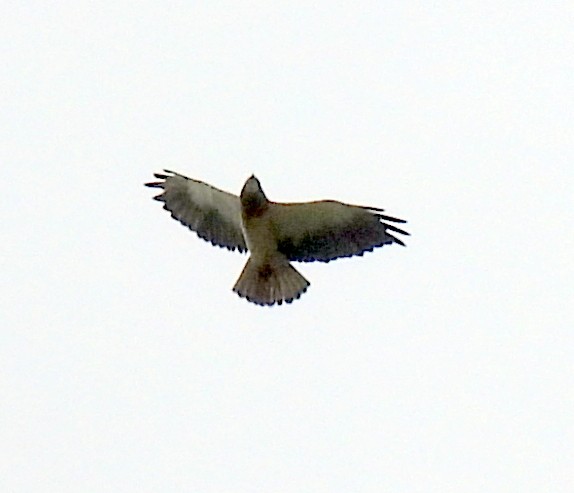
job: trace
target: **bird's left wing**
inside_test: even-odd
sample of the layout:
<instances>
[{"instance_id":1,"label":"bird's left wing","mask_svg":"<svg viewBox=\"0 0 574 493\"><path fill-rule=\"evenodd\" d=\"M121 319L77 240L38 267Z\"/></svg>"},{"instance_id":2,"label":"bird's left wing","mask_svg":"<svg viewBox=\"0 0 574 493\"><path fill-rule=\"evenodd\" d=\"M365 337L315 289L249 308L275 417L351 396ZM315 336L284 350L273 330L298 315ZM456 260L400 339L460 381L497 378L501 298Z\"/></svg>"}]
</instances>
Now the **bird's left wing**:
<instances>
[{"instance_id":1,"label":"bird's left wing","mask_svg":"<svg viewBox=\"0 0 574 493\"><path fill-rule=\"evenodd\" d=\"M319 201L314 202L285 204L281 203L271 203L270 216L275 235L278 241L278 250L291 260L304 262L319 261L327 262L337 258L363 254L385 244L397 243L404 246L403 242L392 233L409 234L388 222L405 223L406 221L381 214L381 209L349 205L334 201Z\"/></svg>"},{"instance_id":2,"label":"bird's left wing","mask_svg":"<svg viewBox=\"0 0 574 493\"><path fill-rule=\"evenodd\" d=\"M197 233L199 237L216 245L232 250L246 251L247 247L241 227L241 207L239 197L211 186L203 182L192 179L168 170L164 170L167 174L155 174L154 176L163 181L148 183L145 186L164 189L162 193L153 199L164 202L164 209L170 211L173 218Z\"/></svg>"}]
</instances>

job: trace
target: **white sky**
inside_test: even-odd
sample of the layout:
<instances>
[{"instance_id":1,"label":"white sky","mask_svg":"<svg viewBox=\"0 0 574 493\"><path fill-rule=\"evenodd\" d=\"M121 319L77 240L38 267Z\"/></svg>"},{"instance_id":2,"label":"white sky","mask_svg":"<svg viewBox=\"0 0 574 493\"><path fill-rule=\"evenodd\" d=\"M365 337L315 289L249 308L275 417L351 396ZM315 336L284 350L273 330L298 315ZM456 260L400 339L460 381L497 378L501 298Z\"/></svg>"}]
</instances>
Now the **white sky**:
<instances>
[{"instance_id":1,"label":"white sky","mask_svg":"<svg viewBox=\"0 0 574 493\"><path fill-rule=\"evenodd\" d=\"M570 2L491 1L297 2L24 1L5 3L0 21L0 160L3 172L0 307L0 491L13 492L535 492L570 492L574 481L574 288L573 276L574 104L574 8ZM270 199L291 201L329 198L387 208L387 213L408 219L408 248L387 247L358 259L296 266L312 283L310 290L290 307L261 308L247 303L230 291L247 257L212 247L169 218L143 184L164 166L238 194L245 179L255 172Z\"/></svg>"}]
</instances>

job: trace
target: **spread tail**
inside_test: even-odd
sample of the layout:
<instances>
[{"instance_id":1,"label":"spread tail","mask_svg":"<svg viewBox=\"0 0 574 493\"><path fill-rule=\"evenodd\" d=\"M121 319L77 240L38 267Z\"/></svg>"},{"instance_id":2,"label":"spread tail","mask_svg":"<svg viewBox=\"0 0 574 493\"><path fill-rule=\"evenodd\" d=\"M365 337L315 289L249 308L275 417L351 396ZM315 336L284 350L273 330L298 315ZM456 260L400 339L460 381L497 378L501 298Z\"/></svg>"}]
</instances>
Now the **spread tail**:
<instances>
[{"instance_id":1,"label":"spread tail","mask_svg":"<svg viewBox=\"0 0 574 493\"><path fill-rule=\"evenodd\" d=\"M238 295L253 303L260 305L268 305L290 303L301 296L310 284L284 257L277 257L265 263L256 263L250 257L233 289Z\"/></svg>"}]
</instances>

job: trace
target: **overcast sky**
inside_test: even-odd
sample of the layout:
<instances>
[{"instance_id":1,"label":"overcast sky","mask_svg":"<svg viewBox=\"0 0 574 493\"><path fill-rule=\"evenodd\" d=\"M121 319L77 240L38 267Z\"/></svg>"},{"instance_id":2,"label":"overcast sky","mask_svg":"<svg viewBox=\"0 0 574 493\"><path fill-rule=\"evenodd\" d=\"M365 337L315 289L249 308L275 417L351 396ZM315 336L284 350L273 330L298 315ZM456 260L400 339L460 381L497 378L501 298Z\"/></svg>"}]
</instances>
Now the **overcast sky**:
<instances>
[{"instance_id":1,"label":"overcast sky","mask_svg":"<svg viewBox=\"0 0 574 493\"><path fill-rule=\"evenodd\" d=\"M488 1L241 2L147 1L6 2L0 21L0 159L2 175L0 266L0 490L4 492L441 492L570 492L574 481L574 234L574 9L570 2ZM390 215L408 219L407 248L392 244L362 257L325 264L296 265L312 287L294 304L266 309L248 303L230 291L248 257L211 246L171 219L142 184L166 167L237 194L249 175L256 173L269 199L280 201L333 199L385 208Z\"/></svg>"}]
</instances>

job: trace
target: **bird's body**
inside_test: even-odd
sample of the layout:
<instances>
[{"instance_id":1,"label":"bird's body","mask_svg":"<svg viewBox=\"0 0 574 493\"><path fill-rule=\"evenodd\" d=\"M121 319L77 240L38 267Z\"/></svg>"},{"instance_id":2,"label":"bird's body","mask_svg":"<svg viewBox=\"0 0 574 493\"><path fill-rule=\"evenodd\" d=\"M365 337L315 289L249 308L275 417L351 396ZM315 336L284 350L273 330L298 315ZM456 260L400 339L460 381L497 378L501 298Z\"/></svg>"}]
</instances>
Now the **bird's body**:
<instances>
[{"instance_id":1,"label":"bird's body","mask_svg":"<svg viewBox=\"0 0 574 493\"><path fill-rule=\"evenodd\" d=\"M252 192L248 184L256 184L251 177L244 187L240 196L241 206L241 227L248 249L251 253L251 259L259 261L263 261L277 253L277 244L276 237L272 229L272 224L269 219L271 204L254 188Z\"/></svg>"},{"instance_id":2,"label":"bird's body","mask_svg":"<svg viewBox=\"0 0 574 493\"><path fill-rule=\"evenodd\" d=\"M224 192L204 183L166 170L169 175L159 174L154 175L164 181L145 184L165 190L156 199L165 203L164 208L172 213L173 217L194 231L202 238L212 243L232 250L249 251L250 257L233 289L239 295L256 304L267 305L289 303L298 298L309 287L309 282L291 265L289 261L329 261L337 258L363 254L385 244L405 244L391 233L409 234L387 222L406 222L383 214L381 209L350 205L330 200L301 203L277 203L268 200L254 175L245 182L240 197Z\"/></svg>"},{"instance_id":3,"label":"bird's body","mask_svg":"<svg viewBox=\"0 0 574 493\"><path fill-rule=\"evenodd\" d=\"M277 253L277 240L272 230L272 226L267 216L269 214L266 212L258 216L248 216L242 213L242 229L248 249L251 253L251 259L258 261L264 261Z\"/></svg>"}]
</instances>

